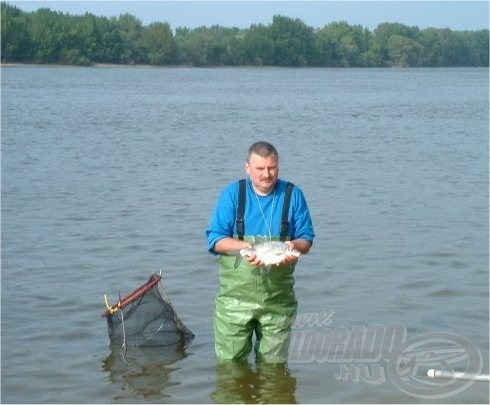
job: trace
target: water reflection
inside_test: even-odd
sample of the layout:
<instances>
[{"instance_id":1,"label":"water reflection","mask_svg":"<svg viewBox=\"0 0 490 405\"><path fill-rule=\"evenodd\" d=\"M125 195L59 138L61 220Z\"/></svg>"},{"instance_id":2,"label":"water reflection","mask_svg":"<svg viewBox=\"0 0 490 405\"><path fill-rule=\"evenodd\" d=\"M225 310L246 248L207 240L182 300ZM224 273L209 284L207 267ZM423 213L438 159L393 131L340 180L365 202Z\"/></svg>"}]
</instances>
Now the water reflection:
<instances>
[{"instance_id":1,"label":"water reflection","mask_svg":"<svg viewBox=\"0 0 490 405\"><path fill-rule=\"evenodd\" d=\"M172 381L171 377L171 373L179 368L171 365L187 356L185 349L180 344L173 346L145 347L128 347L127 350L122 349L120 345L111 345L111 353L102 363L103 370L108 372L107 380L112 383L121 385L120 390L121 395L115 396L113 400L122 400L120 399L133 400L139 398L147 400L158 399L170 396L165 393L166 388L172 385L178 385L179 381Z\"/></svg>"},{"instance_id":2,"label":"water reflection","mask_svg":"<svg viewBox=\"0 0 490 405\"><path fill-rule=\"evenodd\" d=\"M296 378L292 376L286 364L273 364L262 362L257 362L254 366L246 361L221 361L216 364L217 379L216 390L210 395L215 403L282 403L295 404L297 403L295 395L296 387Z\"/></svg>"}]
</instances>

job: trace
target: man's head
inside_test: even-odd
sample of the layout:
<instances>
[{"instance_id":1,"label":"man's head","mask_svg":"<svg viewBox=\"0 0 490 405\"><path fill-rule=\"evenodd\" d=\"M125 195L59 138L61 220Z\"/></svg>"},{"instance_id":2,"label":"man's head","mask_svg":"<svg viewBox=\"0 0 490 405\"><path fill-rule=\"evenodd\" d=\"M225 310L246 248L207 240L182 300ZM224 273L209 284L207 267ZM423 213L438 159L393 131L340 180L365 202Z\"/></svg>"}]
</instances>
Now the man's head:
<instances>
[{"instance_id":1,"label":"man's head","mask_svg":"<svg viewBox=\"0 0 490 405\"><path fill-rule=\"evenodd\" d=\"M279 159L278 152L272 144L261 141L253 144L249 147L246 163L246 171L249 176L256 191L260 195L266 195L272 192L278 179L279 173Z\"/></svg>"}]
</instances>

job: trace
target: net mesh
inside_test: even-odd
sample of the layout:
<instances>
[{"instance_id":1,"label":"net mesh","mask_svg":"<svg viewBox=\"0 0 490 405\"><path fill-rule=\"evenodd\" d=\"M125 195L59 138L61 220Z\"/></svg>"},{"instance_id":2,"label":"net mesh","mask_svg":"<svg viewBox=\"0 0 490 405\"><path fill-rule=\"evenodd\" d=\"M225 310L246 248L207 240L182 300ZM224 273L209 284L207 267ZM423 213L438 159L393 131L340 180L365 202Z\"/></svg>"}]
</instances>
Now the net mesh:
<instances>
[{"instance_id":1,"label":"net mesh","mask_svg":"<svg viewBox=\"0 0 490 405\"><path fill-rule=\"evenodd\" d=\"M164 346L187 343L194 337L193 333L188 329L178 317L161 283L161 275L153 273L147 283L141 286L120 300L117 304L110 306L106 303L108 310L102 314L107 318L108 332L111 343L129 346Z\"/></svg>"}]
</instances>

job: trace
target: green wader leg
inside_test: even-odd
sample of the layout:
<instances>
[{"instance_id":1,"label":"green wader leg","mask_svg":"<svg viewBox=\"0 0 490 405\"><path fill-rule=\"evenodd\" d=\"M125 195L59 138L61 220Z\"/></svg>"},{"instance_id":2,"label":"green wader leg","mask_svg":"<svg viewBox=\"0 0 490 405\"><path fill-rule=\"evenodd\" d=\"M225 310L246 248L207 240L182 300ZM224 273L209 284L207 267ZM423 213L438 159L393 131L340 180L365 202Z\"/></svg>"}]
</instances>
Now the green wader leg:
<instances>
[{"instance_id":1,"label":"green wader leg","mask_svg":"<svg viewBox=\"0 0 490 405\"><path fill-rule=\"evenodd\" d=\"M255 351L259 358L269 363L283 363L287 362L291 331L291 325L296 313L296 306L295 304L288 308L284 308L284 312L278 313L272 313L265 314L259 317L258 322L257 339L255 347Z\"/></svg>"},{"instance_id":2,"label":"green wader leg","mask_svg":"<svg viewBox=\"0 0 490 405\"><path fill-rule=\"evenodd\" d=\"M251 353L253 332L257 333L256 338L255 350L258 356L268 362L275 363L287 361L287 355L290 337L290 326L296 313L297 304L293 289L294 280L292 275L294 270L293 266L272 267L269 272L261 268L250 266L245 258L238 268L234 268L235 257L222 255L220 259L220 292L216 300L216 309L214 319L215 343L216 356L220 359L244 359Z\"/></svg>"},{"instance_id":3,"label":"green wader leg","mask_svg":"<svg viewBox=\"0 0 490 405\"><path fill-rule=\"evenodd\" d=\"M244 359L249 355L252 349L253 320L249 312L239 308L231 308L218 297L216 300L216 310L214 318L215 344L215 349L217 357L221 359L233 360Z\"/></svg>"}]
</instances>

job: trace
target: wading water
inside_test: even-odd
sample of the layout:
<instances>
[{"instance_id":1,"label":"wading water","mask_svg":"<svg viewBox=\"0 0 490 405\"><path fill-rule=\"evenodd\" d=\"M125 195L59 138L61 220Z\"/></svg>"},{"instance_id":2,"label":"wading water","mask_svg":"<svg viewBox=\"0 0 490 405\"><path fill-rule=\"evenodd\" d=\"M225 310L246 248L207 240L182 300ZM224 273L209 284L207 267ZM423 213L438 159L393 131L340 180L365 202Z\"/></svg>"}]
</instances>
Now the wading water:
<instances>
[{"instance_id":1,"label":"wading water","mask_svg":"<svg viewBox=\"0 0 490 405\"><path fill-rule=\"evenodd\" d=\"M488 127L488 69L400 69L146 68L6 67L2 68L2 401L13 403L132 402L188 403L257 402L308 403L487 402L488 383L447 382L446 388L426 375L429 368L444 371L443 363L455 371L488 374ZM299 317L288 320L292 331L289 362L279 367L249 359L234 365L217 363L214 348L213 315L219 286L217 258L208 253L205 234L212 211L223 186L243 176L244 153L253 142L266 139L279 150L282 176L301 188L307 197L316 236L310 253L301 256L294 275ZM185 349L168 353L150 348L129 348L123 357L119 346L110 347L106 319L99 315L106 310L103 296L124 297L160 270L166 291L182 322L196 336Z\"/></svg>"}]
</instances>

